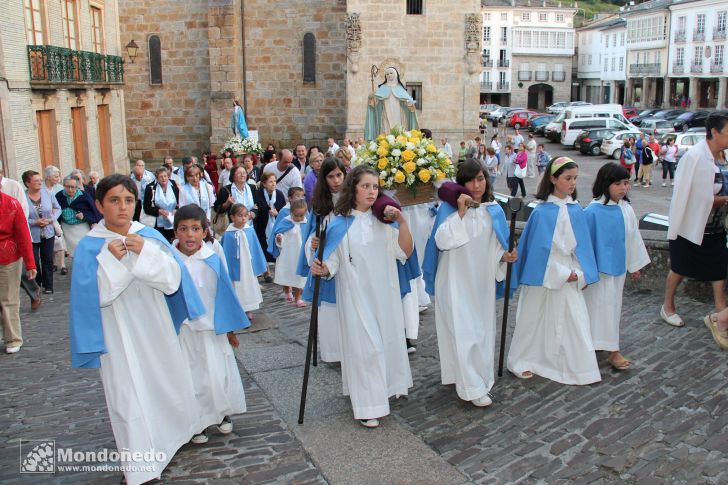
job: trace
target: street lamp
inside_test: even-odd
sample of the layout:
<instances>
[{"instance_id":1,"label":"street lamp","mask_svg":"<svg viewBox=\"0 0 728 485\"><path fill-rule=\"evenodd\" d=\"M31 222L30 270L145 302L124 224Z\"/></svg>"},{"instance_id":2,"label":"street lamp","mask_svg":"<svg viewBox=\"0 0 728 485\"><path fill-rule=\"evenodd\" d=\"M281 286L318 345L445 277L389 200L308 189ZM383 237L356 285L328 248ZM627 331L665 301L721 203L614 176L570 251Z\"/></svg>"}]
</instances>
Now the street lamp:
<instances>
[{"instance_id":1,"label":"street lamp","mask_svg":"<svg viewBox=\"0 0 728 485\"><path fill-rule=\"evenodd\" d=\"M134 60L137 56L138 48L138 46L133 39L125 46L125 48L128 56L132 64L133 62L134 64Z\"/></svg>"}]
</instances>

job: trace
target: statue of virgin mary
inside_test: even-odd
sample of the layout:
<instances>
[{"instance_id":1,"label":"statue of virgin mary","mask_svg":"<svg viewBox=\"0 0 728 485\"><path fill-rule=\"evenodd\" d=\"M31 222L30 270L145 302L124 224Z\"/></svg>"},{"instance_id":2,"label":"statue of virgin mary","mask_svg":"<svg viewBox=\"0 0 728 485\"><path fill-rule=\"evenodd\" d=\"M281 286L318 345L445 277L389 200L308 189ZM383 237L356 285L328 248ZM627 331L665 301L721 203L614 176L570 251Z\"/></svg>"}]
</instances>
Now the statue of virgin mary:
<instances>
[{"instance_id":1,"label":"statue of virgin mary","mask_svg":"<svg viewBox=\"0 0 728 485\"><path fill-rule=\"evenodd\" d=\"M389 133L393 127L400 126L406 130L410 130L419 128L415 110L414 100L406 90L400 79L399 73L395 67L389 66L384 71L385 81L379 85L376 91L369 96L364 134L365 140L373 140L381 133Z\"/></svg>"}]
</instances>

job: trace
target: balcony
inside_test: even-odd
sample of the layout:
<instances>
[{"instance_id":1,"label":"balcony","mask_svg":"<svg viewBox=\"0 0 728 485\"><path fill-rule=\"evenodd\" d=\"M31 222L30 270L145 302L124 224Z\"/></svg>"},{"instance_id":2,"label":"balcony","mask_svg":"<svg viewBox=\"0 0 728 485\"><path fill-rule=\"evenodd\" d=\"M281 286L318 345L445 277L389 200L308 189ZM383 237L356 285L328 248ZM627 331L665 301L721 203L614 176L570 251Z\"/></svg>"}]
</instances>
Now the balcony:
<instances>
[{"instance_id":1,"label":"balcony","mask_svg":"<svg viewBox=\"0 0 728 485\"><path fill-rule=\"evenodd\" d=\"M480 91L483 92L488 92L492 91L493 83L491 82L481 81L480 86Z\"/></svg>"},{"instance_id":2,"label":"balcony","mask_svg":"<svg viewBox=\"0 0 728 485\"><path fill-rule=\"evenodd\" d=\"M684 73L684 64L682 63L674 63L672 67L672 72L675 73Z\"/></svg>"},{"instance_id":3,"label":"balcony","mask_svg":"<svg viewBox=\"0 0 728 485\"><path fill-rule=\"evenodd\" d=\"M645 75L659 75L661 68L661 63L653 63L649 64L629 64L629 74L633 74L638 75L640 74Z\"/></svg>"},{"instance_id":4,"label":"balcony","mask_svg":"<svg viewBox=\"0 0 728 485\"><path fill-rule=\"evenodd\" d=\"M693 42L701 42L705 41L705 31L703 30L695 29L693 33L693 37L692 38Z\"/></svg>"},{"instance_id":5,"label":"balcony","mask_svg":"<svg viewBox=\"0 0 728 485\"><path fill-rule=\"evenodd\" d=\"M691 73L702 73L703 71L703 66L702 62L698 62L698 63L693 62L691 65L690 70Z\"/></svg>"},{"instance_id":6,"label":"balcony","mask_svg":"<svg viewBox=\"0 0 728 485\"><path fill-rule=\"evenodd\" d=\"M518 81L531 81L532 77L532 75L531 71L518 71Z\"/></svg>"},{"instance_id":7,"label":"balcony","mask_svg":"<svg viewBox=\"0 0 728 485\"><path fill-rule=\"evenodd\" d=\"M565 71L554 71L551 73L551 77L552 81L557 82L561 82L565 81Z\"/></svg>"},{"instance_id":8,"label":"balcony","mask_svg":"<svg viewBox=\"0 0 728 485\"><path fill-rule=\"evenodd\" d=\"M680 30L675 32L674 37L674 42L677 43L682 43L686 42L686 31L684 30Z\"/></svg>"},{"instance_id":9,"label":"balcony","mask_svg":"<svg viewBox=\"0 0 728 485\"><path fill-rule=\"evenodd\" d=\"M548 81L549 77L549 72L547 71L535 71L535 80L538 81L542 82L544 81Z\"/></svg>"},{"instance_id":10,"label":"balcony","mask_svg":"<svg viewBox=\"0 0 728 485\"><path fill-rule=\"evenodd\" d=\"M714 74L717 73L721 73L725 72L725 69L723 63L712 63L710 67L710 72Z\"/></svg>"},{"instance_id":11,"label":"balcony","mask_svg":"<svg viewBox=\"0 0 728 485\"><path fill-rule=\"evenodd\" d=\"M497 83L497 91L500 92L506 92L510 91L510 83L506 82L501 82Z\"/></svg>"},{"instance_id":12,"label":"balcony","mask_svg":"<svg viewBox=\"0 0 728 485\"><path fill-rule=\"evenodd\" d=\"M508 68L510 64L510 61L506 59L499 59L497 65L498 68Z\"/></svg>"},{"instance_id":13,"label":"balcony","mask_svg":"<svg viewBox=\"0 0 728 485\"><path fill-rule=\"evenodd\" d=\"M486 68L491 68L493 67L494 61L488 58L484 58L486 59L482 59L482 66Z\"/></svg>"},{"instance_id":14,"label":"balcony","mask_svg":"<svg viewBox=\"0 0 728 485\"><path fill-rule=\"evenodd\" d=\"M78 51L66 48L54 46L31 45L27 48L31 85L89 85L100 84L104 85L113 84L123 84L123 61L121 57L85 51Z\"/></svg>"},{"instance_id":15,"label":"balcony","mask_svg":"<svg viewBox=\"0 0 728 485\"><path fill-rule=\"evenodd\" d=\"M726 40L727 36L726 35L727 31L725 25L721 28L717 26L716 26L713 31L713 38L712 36L713 41Z\"/></svg>"}]
</instances>

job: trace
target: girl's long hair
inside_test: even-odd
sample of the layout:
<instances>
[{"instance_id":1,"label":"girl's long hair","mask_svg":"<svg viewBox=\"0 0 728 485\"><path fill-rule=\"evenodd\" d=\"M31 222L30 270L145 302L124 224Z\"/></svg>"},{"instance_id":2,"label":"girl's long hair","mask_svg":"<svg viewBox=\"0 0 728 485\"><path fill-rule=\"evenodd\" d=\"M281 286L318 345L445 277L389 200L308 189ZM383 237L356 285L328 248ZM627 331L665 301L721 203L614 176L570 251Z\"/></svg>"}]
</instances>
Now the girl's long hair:
<instances>
[{"instance_id":1,"label":"girl's long hair","mask_svg":"<svg viewBox=\"0 0 728 485\"><path fill-rule=\"evenodd\" d=\"M483 167L480 162L471 158L465 160L463 163L459 164L457 171L456 180L457 184L464 186L464 184L473 180L477 177L479 173L483 173L484 177L485 177L486 189L480 202L490 202L494 200L491 182L490 178Z\"/></svg>"},{"instance_id":2,"label":"girl's long hair","mask_svg":"<svg viewBox=\"0 0 728 485\"><path fill-rule=\"evenodd\" d=\"M630 180L630 172L620 164L612 162L610 162L603 165L599 170L596 176L592 189L592 194L594 199L598 199L603 196L605 197L604 205L605 205L609 202L610 198L609 188L612 183L619 182L623 180ZM629 200L626 196L624 200L629 201Z\"/></svg>"},{"instance_id":3,"label":"girl's long hair","mask_svg":"<svg viewBox=\"0 0 728 485\"><path fill-rule=\"evenodd\" d=\"M325 159L320 168L313 194L311 201L313 212L322 217L326 216L334 210L333 196L326 179L328 174L338 168L345 176L346 172L344 164L337 158L329 156Z\"/></svg>"}]
</instances>

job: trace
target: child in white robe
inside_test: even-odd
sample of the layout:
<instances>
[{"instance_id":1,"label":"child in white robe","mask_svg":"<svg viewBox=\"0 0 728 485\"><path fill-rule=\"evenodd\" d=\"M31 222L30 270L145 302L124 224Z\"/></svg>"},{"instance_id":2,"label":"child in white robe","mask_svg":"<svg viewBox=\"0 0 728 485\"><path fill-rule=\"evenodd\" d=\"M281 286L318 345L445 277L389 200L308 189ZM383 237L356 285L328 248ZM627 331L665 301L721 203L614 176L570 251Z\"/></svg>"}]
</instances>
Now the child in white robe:
<instances>
[{"instance_id":1,"label":"child in white robe","mask_svg":"<svg viewBox=\"0 0 728 485\"><path fill-rule=\"evenodd\" d=\"M159 477L178 449L200 429L200 419L194 404L195 396L190 369L180 348L175 329L185 317L201 315L204 309L184 264L176 259L172 248L159 232L132 220L137 199L137 187L129 177L115 174L101 179L96 189L97 207L104 217L80 242L73 261L70 314L71 357L72 367L99 368L111 424L118 450L127 450L130 457L153 452L154 458L165 457L159 461L123 461L126 484L136 485Z\"/></svg>"},{"instance_id":2,"label":"child in white robe","mask_svg":"<svg viewBox=\"0 0 728 485\"><path fill-rule=\"evenodd\" d=\"M181 347L188 360L200 413L201 431L192 438L192 443L199 444L207 442L206 428L214 424L222 434L232 433L233 425L230 415L246 412L245 397L242 382L232 347L238 347L238 340L233 331L246 328L251 325L238 301L228 275L225 262L205 239L209 233L209 224L204 211L195 205L180 207L176 214L174 226L176 240L175 244L197 287L207 312L198 318L186 320L181 329L179 337Z\"/></svg>"},{"instance_id":3,"label":"child in white robe","mask_svg":"<svg viewBox=\"0 0 728 485\"><path fill-rule=\"evenodd\" d=\"M274 279L274 283L283 286L285 299L299 307L305 307L306 303L301 298L303 288L306 283L306 278L298 275L296 271L302 243L302 224L306 223L307 206L304 198L290 202L290 214L282 218L278 217L269 242L269 252L276 257L276 267Z\"/></svg>"},{"instance_id":4,"label":"child in white robe","mask_svg":"<svg viewBox=\"0 0 728 485\"><path fill-rule=\"evenodd\" d=\"M626 275L629 271L633 280L640 279L640 269L650 263L649 256L639 231L637 219L631 206L625 199L630 189L630 175L628 170L616 163L606 163L598 171L592 190L594 199L585 210L601 280L585 289L584 295L589 311L592 337L595 349L609 351L608 363L616 370L627 370L632 364L620 353L619 336L623 290Z\"/></svg>"},{"instance_id":5,"label":"child in white robe","mask_svg":"<svg viewBox=\"0 0 728 485\"><path fill-rule=\"evenodd\" d=\"M389 396L406 395L413 384L404 338L404 315L398 277L397 260L404 263L413 251L413 242L408 226L400 211L391 206L384 208L388 219L399 222L399 229L379 221L373 214L371 208L379 195L378 173L369 167L360 164L347 175L335 212L340 215L328 227L323 263L317 259L311 265L312 274L335 279L337 309L339 313L340 328L342 377L344 394L350 395L354 417L367 427L379 426L379 418L389 414Z\"/></svg>"},{"instance_id":6,"label":"child in white robe","mask_svg":"<svg viewBox=\"0 0 728 485\"><path fill-rule=\"evenodd\" d=\"M241 305L246 312L248 319L253 320L252 311L259 309L263 299L257 276L264 273L267 269L264 254L253 228L248 225L248 210L244 204L234 204L229 211L232 222L225 231L221 240L223 249L229 244L234 253L230 254L225 250L226 260L237 296ZM234 272L233 265L238 265L237 278L233 277Z\"/></svg>"},{"instance_id":7,"label":"child in white robe","mask_svg":"<svg viewBox=\"0 0 728 485\"><path fill-rule=\"evenodd\" d=\"M434 249L431 242L426 257L440 258L434 263L437 270L434 283L435 317L443 385L455 384L458 397L480 407L492 405L492 401L488 394L495 381L496 295L496 281L502 281L506 274L506 263L516 261L517 251L507 252L508 232L505 214L493 197L490 179L479 162L470 160L459 164L456 181L472 195L461 193L457 201L457 209L443 200L432 237L439 254L430 254ZM478 208L468 208L468 203L474 201L482 203ZM426 281L432 279L426 273Z\"/></svg>"},{"instance_id":8,"label":"child in white robe","mask_svg":"<svg viewBox=\"0 0 728 485\"><path fill-rule=\"evenodd\" d=\"M578 165L567 157L559 157L550 161L539 185L536 198L541 201L533 211L519 241L519 259L515 267L517 280L521 285L521 293L517 307L516 324L508 356L507 368L519 378L531 378L535 374L565 384L590 384L601 380L592 340L588 313L583 294L584 287L599 280L595 259L583 211L575 200Z\"/></svg>"}]
</instances>

